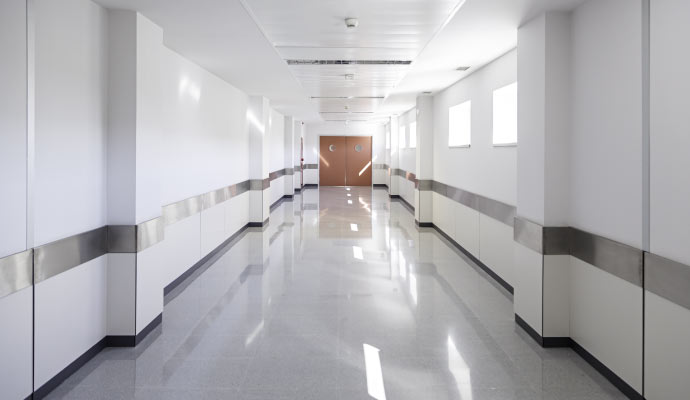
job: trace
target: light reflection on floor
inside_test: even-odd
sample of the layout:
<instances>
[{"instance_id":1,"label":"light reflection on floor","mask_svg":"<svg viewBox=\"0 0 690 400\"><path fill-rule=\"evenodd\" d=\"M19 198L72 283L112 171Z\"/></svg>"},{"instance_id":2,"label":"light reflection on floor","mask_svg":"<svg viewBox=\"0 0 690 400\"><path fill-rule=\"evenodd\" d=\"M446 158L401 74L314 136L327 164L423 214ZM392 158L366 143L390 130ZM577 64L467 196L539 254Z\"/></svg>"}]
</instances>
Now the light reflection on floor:
<instances>
[{"instance_id":1,"label":"light reflection on floor","mask_svg":"<svg viewBox=\"0 0 690 400\"><path fill-rule=\"evenodd\" d=\"M167 299L162 326L135 349L106 349L51 394L51 398L82 399L428 399L608 399L625 397L569 349L541 349L513 323L512 298L432 230L415 228L413 215L399 203L389 201L386 190L354 187L309 189L273 210L267 230L249 229L223 256Z\"/></svg>"}]
</instances>

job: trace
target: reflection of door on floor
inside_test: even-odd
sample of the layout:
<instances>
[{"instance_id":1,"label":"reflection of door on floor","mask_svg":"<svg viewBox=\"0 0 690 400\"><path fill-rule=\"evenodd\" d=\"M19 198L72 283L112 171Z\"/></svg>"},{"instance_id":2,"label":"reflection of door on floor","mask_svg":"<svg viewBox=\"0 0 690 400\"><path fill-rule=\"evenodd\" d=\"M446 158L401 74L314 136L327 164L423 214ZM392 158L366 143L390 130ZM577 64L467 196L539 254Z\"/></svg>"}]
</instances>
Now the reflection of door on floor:
<instances>
[{"instance_id":1,"label":"reflection of door on floor","mask_svg":"<svg viewBox=\"0 0 690 400\"><path fill-rule=\"evenodd\" d=\"M372 148L372 136L320 136L319 183L323 186L370 186L372 182L372 162L371 158Z\"/></svg>"}]
</instances>

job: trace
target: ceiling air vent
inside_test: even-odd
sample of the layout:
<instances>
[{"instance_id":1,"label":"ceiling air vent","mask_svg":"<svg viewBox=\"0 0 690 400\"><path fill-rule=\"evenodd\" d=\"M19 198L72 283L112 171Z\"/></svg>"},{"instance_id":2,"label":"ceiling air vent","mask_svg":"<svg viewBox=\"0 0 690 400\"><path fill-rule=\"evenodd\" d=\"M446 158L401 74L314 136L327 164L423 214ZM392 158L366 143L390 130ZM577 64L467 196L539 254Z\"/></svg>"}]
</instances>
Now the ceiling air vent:
<instances>
[{"instance_id":1,"label":"ceiling air vent","mask_svg":"<svg viewBox=\"0 0 690 400\"><path fill-rule=\"evenodd\" d=\"M409 60L320 60L298 59L288 59L286 61L288 65L409 65L413 62Z\"/></svg>"}]
</instances>

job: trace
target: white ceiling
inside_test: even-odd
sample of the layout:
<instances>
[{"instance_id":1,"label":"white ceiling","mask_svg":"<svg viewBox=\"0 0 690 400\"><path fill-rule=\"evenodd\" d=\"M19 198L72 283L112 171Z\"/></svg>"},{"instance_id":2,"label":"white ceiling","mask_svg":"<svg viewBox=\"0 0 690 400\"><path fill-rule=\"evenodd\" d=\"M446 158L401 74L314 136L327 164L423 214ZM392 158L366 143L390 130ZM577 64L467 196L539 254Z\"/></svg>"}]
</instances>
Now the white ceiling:
<instances>
[{"instance_id":1,"label":"white ceiling","mask_svg":"<svg viewBox=\"0 0 690 400\"><path fill-rule=\"evenodd\" d=\"M517 27L524 21L543 11L553 9L570 9L586 0L466 0L463 5L461 0L142 0L94 0L105 7L138 11L163 28L166 45L251 95L265 95L277 111L304 121L372 119L379 122L389 115L399 114L414 107L416 96L423 91L440 91L514 47L517 41ZM285 59L410 60L412 65L348 65L288 66ZM358 17L360 24L356 29L347 29L343 20L348 17ZM464 73L454 70L459 65L470 65L471 69ZM345 74L354 74L354 80L345 79Z\"/></svg>"}]
</instances>

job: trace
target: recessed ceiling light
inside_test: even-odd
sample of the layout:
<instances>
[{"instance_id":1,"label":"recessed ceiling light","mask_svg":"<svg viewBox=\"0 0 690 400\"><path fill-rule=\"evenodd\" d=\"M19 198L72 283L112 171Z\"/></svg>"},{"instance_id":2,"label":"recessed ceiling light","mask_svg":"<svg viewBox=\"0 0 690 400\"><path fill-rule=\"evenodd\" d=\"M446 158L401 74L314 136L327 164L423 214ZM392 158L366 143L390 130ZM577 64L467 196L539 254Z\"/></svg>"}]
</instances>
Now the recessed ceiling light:
<instances>
[{"instance_id":1,"label":"recessed ceiling light","mask_svg":"<svg viewBox=\"0 0 690 400\"><path fill-rule=\"evenodd\" d=\"M349 29L353 29L357 27L359 22L357 18L346 18L345 21L346 27Z\"/></svg>"},{"instance_id":2,"label":"recessed ceiling light","mask_svg":"<svg viewBox=\"0 0 690 400\"><path fill-rule=\"evenodd\" d=\"M433 93L430 91L425 91L423 92L422 93L422 94L427 95L429 95Z\"/></svg>"},{"instance_id":3,"label":"recessed ceiling light","mask_svg":"<svg viewBox=\"0 0 690 400\"><path fill-rule=\"evenodd\" d=\"M461 66L455 69L458 71L466 71L471 67L467 66Z\"/></svg>"}]
</instances>

